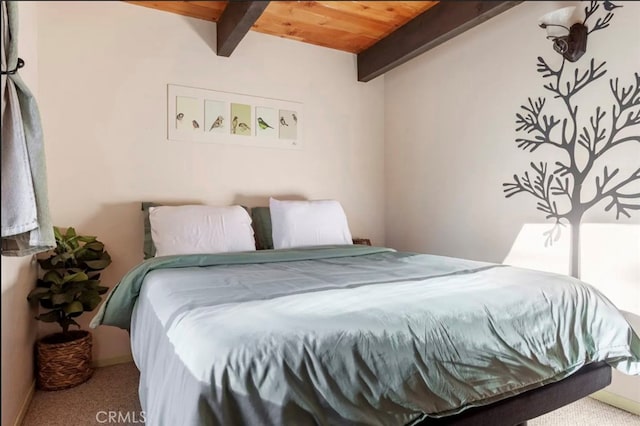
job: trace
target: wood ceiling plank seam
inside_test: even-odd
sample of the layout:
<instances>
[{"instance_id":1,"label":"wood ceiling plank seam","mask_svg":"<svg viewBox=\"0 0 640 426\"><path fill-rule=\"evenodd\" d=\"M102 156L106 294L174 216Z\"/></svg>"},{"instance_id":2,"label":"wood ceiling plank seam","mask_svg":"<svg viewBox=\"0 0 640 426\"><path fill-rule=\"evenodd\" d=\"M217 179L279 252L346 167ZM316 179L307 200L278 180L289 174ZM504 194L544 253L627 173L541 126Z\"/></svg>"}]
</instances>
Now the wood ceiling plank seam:
<instances>
[{"instance_id":1,"label":"wood ceiling plank seam","mask_svg":"<svg viewBox=\"0 0 640 426\"><path fill-rule=\"evenodd\" d=\"M216 15L214 10L209 8L193 5L183 2L164 1L160 2L138 1L126 1L128 3L166 12L173 13L193 18L216 22L219 18L220 14Z\"/></svg>"},{"instance_id":2,"label":"wood ceiling plank seam","mask_svg":"<svg viewBox=\"0 0 640 426\"><path fill-rule=\"evenodd\" d=\"M256 28L268 21L281 21L296 27L320 27L320 29L338 30L359 35L365 35L376 39L380 39L380 34L390 31L389 27L379 28L372 29L368 24L362 24L356 25L352 22L332 18L310 10L291 8L289 11L289 19L283 19L282 13L279 13L263 15L256 23ZM332 37L328 33L325 37Z\"/></svg>"},{"instance_id":3,"label":"wood ceiling plank seam","mask_svg":"<svg viewBox=\"0 0 640 426\"><path fill-rule=\"evenodd\" d=\"M326 17L346 24L350 24L359 29L358 31L370 31L374 35L387 30L392 23L379 21L365 16L351 13L336 11L335 9L327 8L317 3L313 6L306 9L302 8L302 12L310 13Z\"/></svg>"},{"instance_id":4,"label":"wood ceiling plank seam","mask_svg":"<svg viewBox=\"0 0 640 426\"><path fill-rule=\"evenodd\" d=\"M226 8L227 1L187 1L187 4L188 3L202 7L209 8L209 9L222 11Z\"/></svg>"},{"instance_id":5,"label":"wood ceiling plank seam","mask_svg":"<svg viewBox=\"0 0 640 426\"><path fill-rule=\"evenodd\" d=\"M386 1L360 2L321 1L320 3L326 7L334 9L368 16L372 18L383 20L394 19L397 17L401 17L405 19L410 19L431 7L438 2L418 2L394 1L390 2Z\"/></svg>"},{"instance_id":6,"label":"wood ceiling plank seam","mask_svg":"<svg viewBox=\"0 0 640 426\"><path fill-rule=\"evenodd\" d=\"M391 12L386 11L382 11L375 9L367 9L359 7L351 7L347 8L343 7L336 7L339 2L321 2L322 5L327 9L333 10L337 12L347 14L351 16L365 16L370 19L378 22L387 23L391 20L396 18L399 15L396 15Z\"/></svg>"},{"instance_id":7,"label":"wood ceiling plank seam","mask_svg":"<svg viewBox=\"0 0 640 426\"><path fill-rule=\"evenodd\" d=\"M283 30L276 24L276 26L264 26L253 29L261 33L285 38L289 38L320 46L327 47L352 53L356 53L356 49L361 49L360 46L369 45L376 42L377 40L349 33L345 33L332 38L318 38L317 33L301 28L297 28L289 27L286 34L283 34Z\"/></svg>"}]
</instances>

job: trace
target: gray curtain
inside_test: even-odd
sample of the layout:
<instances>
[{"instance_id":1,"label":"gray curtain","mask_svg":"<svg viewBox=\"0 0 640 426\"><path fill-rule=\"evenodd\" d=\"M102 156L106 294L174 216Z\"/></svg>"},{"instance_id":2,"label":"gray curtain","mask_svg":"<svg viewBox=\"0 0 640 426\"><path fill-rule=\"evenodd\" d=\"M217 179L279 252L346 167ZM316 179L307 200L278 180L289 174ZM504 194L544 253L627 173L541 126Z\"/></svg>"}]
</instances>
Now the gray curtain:
<instances>
[{"instance_id":1,"label":"gray curtain","mask_svg":"<svg viewBox=\"0 0 640 426\"><path fill-rule=\"evenodd\" d=\"M48 205L46 173L42 129L38 110L35 99L20 77L17 71L19 62L17 49L18 19L18 2L1 0L2 33L1 52L1 124L2 128L1 157L1 220L2 256L24 256L48 250L56 246Z\"/></svg>"}]
</instances>

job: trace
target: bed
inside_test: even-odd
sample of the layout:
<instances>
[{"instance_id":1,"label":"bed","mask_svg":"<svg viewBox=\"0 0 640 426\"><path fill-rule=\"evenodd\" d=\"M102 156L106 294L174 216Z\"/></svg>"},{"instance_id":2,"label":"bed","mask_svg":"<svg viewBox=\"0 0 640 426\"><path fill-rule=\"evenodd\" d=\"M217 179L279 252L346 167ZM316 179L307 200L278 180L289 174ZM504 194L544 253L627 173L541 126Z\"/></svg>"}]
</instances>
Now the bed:
<instances>
[{"instance_id":1,"label":"bed","mask_svg":"<svg viewBox=\"0 0 640 426\"><path fill-rule=\"evenodd\" d=\"M139 393L148 425L312 424L389 425L516 425L592 393L610 383L611 367L628 374L640 374L640 340L615 307L593 287L569 277L507 266L424 254L398 252L387 248L343 245L234 253L167 256L148 259L129 272L111 293L92 322L92 327L103 324L130 330L133 357L141 373Z\"/></svg>"}]
</instances>

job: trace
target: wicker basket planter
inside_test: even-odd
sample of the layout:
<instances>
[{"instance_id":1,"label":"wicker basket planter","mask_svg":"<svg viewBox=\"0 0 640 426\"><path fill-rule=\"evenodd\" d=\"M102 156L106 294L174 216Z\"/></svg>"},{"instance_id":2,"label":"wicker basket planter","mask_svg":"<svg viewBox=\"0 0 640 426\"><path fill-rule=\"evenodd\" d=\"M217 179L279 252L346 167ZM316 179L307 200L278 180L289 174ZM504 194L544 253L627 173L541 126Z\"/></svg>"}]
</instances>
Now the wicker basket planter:
<instances>
[{"instance_id":1,"label":"wicker basket planter","mask_svg":"<svg viewBox=\"0 0 640 426\"><path fill-rule=\"evenodd\" d=\"M52 334L41 339L36 343L37 379L38 389L50 391L71 388L88 380L94 374L91 366L92 356L92 336L88 331L82 330L69 331L66 335L60 333Z\"/></svg>"}]
</instances>

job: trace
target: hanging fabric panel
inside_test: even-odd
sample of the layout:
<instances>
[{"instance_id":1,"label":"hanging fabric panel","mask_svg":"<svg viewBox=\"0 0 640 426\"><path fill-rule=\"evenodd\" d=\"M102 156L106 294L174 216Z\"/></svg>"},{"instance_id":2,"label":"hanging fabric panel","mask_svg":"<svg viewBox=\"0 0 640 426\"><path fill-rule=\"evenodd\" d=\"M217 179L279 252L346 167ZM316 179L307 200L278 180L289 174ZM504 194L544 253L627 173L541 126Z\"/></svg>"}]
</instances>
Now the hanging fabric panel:
<instances>
[{"instance_id":1,"label":"hanging fabric panel","mask_svg":"<svg viewBox=\"0 0 640 426\"><path fill-rule=\"evenodd\" d=\"M35 99L19 75L19 69L25 64L18 56L18 2L2 0L0 10L2 22L2 38L0 58L1 62L1 124L2 128L1 175L1 220L2 256L24 256L48 250L56 246L49 210L43 137L39 113Z\"/></svg>"}]
</instances>

